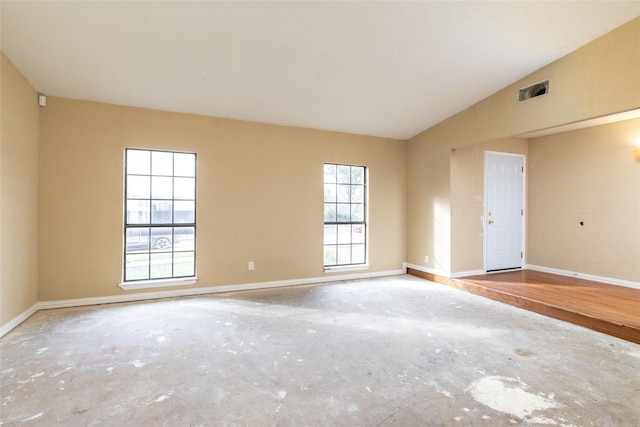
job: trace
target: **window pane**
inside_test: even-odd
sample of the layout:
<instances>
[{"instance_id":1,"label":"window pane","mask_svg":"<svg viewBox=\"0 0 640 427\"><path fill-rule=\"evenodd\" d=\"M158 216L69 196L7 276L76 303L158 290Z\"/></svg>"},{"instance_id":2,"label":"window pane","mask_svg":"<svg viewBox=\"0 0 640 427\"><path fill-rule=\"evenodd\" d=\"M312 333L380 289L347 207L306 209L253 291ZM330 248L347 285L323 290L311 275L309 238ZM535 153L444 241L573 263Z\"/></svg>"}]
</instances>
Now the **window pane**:
<instances>
[{"instance_id":1,"label":"window pane","mask_svg":"<svg viewBox=\"0 0 640 427\"><path fill-rule=\"evenodd\" d=\"M174 153L174 176L195 177L195 155L186 153Z\"/></svg>"},{"instance_id":2,"label":"window pane","mask_svg":"<svg viewBox=\"0 0 640 427\"><path fill-rule=\"evenodd\" d=\"M127 177L127 198L150 199L150 181L149 176L138 176L134 175Z\"/></svg>"},{"instance_id":3,"label":"window pane","mask_svg":"<svg viewBox=\"0 0 640 427\"><path fill-rule=\"evenodd\" d=\"M174 234L173 249L176 251L191 251L195 250L195 227L176 227L174 230Z\"/></svg>"},{"instance_id":4,"label":"window pane","mask_svg":"<svg viewBox=\"0 0 640 427\"><path fill-rule=\"evenodd\" d=\"M327 202L336 202L336 185L334 184L325 184L324 187L324 201Z\"/></svg>"},{"instance_id":5,"label":"window pane","mask_svg":"<svg viewBox=\"0 0 640 427\"><path fill-rule=\"evenodd\" d=\"M325 246L324 249L324 265L335 265L337 260L337 251L336 246Z\"/></svg>"},{"instance_id":6,"label":"window pane","mask_svg":"<svg viewBox=\"0 0 640 427\"><path fill-rule=\"evenodd\" d=\"M324 244L336 244L337 242L337 225L325 225L324 228Z\"/></svg>"},{"instance_id":7,"label":"window pane","mask_svg":"<svg viewBox=\"0 0 640 427\"><path fill-rule=\"evenodd\" d=\"M352 168L351 166L351 183L354 184L363 184L364 182L364 167L357 167L353 166Z\"/></svg>"},{"instance_id":8,"label":"window pane","mask_svg":"<svg viewBox=\"0 0 640 427\"><path fill-rule=\"evenodd\" d=\"M149 253L143 253L141 254L127 254L125 258L125 280L143 280L149 278Z\"/></svg>"},{"instance_id":9,"label":"window pane","mask_svg":"<svg viewBox=\"0 0 640 427\"><path fill-rule=\"evenodd\" d=\"M141 150L127 150L126 169L127 174L135 174L148 175L150 172L150 152Z\"/></svg>"},{"instance_id":10,"label":"window pane","mask_svg":"<svg viewBox=\"0 0 640 427\"><path fill-rule=\"evenodd\" d=\"M179 224L191 224L195 223L195 201L174 201L174 208L175 209L174 216L174 223Z\"/></svg>"},{"instance_id":11,"label":"window pane","mask_svg":"<svg viewBox=\"0 0 640 427\"><path fill-rule=\"evenodd\" d=\"M337 264L339 265L350 264L351 262L351 245L341 245L337 247Z\"/></svg>"},{"instance_id":12,"label":"window pane","mask_svg":"<svg viewBox=\"0 0 640 427\"><path fill-rule=\"evenodd\" d=\"M173 173L173 153L169 152L152 151L152 175L164 175L171 176Z\"/></svg>"},{"instance_id":13,"label":"window pane","mask_svg":"<svg viewBox=\"0 0 640 427\"><path fill-rule=\"evenodd\" d=\"M127 253L143 251L144 252L148 252L149 248L149 228L128 228L126 232L125 239L125 249Z\"/></svg>"},{"instance_id":14,"label":"window pane","mask_svg":"<svg viewBox=\"0 0 640 427\"><path fill-rule=\"evenodd\" d=\"M161 278L172 277L173 273L173 254L169 252L170 253L152 253L150 256L150 279Z\"/></svg>"},{"instance_id":15,"label":"window pane","mask_svg":"<svg viewBox=\"0 0 640 427\"><path fill-rule=\"evenodd\" d=\"M356 222L364 221L364 205L358 204L351 204L351 221Z\"/></svg>"},{"instance_id":16,"label":"window pane","mask_svg":"<svg viewBox=\"0 0 640 427\"><path fill-rule=\"evenodd\" d=\"M172 223L173 202L169 201L158 201L154 200L152 203L152 207L151 224L167 224Z\"/></svg>"},{"instance_id":17,"label":"window pane","mask_svg":"<svg viewBox=\"0 0 640 427\"><path fill-rule=\"evenodd\" d=\"M364 187L359 185L357 186L352 186L351 191L351 200L349 200L353 203L363 203L364 199Z\"/></svg>"},{"instance_id":18,"label":"window pane","mask_svg":"<svg viewBox=\"0 0 640 427\"><path fill-rule=\"evenodd\" d=\"M350 183L350 171L351 167L349 166L341 165L337 165L337 182L340 183L346 183L346 184Z\"/></svg>"},{"instance_id":19,"label":"window pane","mask_svg":"<svg viewBox=\"0 0 640 427\"><path fill-rule=\"evenodd\" d=\"M347 202L347 204L350 200L350 186L348 185L338 185L337 188L337 201L340 202Z\"/></svg>"},{"instance_id":20,"label":"window pane","mask_svg":"<svg viewBox=\"0 0 640 427\"><path fill-rule=\"evenodd\" d=\"M363 224L355 224L357 225L352 225L352 234L351 232L352 243L365 243L365 228Z\"/></svg>"},{"instance_id":21,"label":"window pane","mask_svg":"<svg viewBox=\"0 0 640 427\"><path fill-rule=\"evenodd\" d=\"M175 199L184 199L195 200L195 178L174 178Z\"/></svg>"},{"instance_id":22,"label":"window pane","mask_svg":"<svg viewBox=\"0 0 640 427\"><path fill-rule=\"evenodd\" d=\"M173 198L173 180L171 177L153 176L152 179L152 199L169 199Z\"/></svg>"},{"instance_id":23,"label":"window pane","mask_svg":"<svg viewBox=\"0 0 640 427\"><path fill-rule=\"evenodd\" d=\"M327 222L336 222L336 205L334 204L325 203L324 208L324 221Z\"/></svg>"},{"instance_id":24,"label":"window pane","mask_svg":"<svg viewBox=\"0 0 640 427\"><path fill-rule=\"evenodd\" d=\"M180 252L174 254L174 267L173 275L177 277L187 276L191 276L195 275L195 252Z\"/></svg>"},{"instance_id":25,"label":"window pane","mask_svg":"<svg viewBox=\"0 0 640 427\"><path fill-rule=\"evenodd\" d=\"M127 200L127 224L150 224L150 204L149 200Z\"/></svg>"},{"instance_id":26,"label":"window pane","mask_svg":"<svg viewBox=\"0 0 640 427\"><path fill-rule=\"evenodd\" d=\"M338 243L341 244L347 244L351 243L351 225L338 225Z\"/></svg>"},{"instance_id":27,"label":"window pane","mask_svg":"<svg viewBox=\"0 0 640 427\"><path fill-rule=\"evenodd\" d=\"M151 247L152 251L157 252L162 251L166 252L171 250L173 243L173 228L169 227L162 227L158 228L151 228Z\"/></svg>"},{"instance_id":28,"label":"window pane","mask_svg":"<svg viewBox=\"0 0 640 427\"><path fill-rule=\"evenodd\" d=\"M355 264L358 263L365 263L365 248L364 244L356 244L358 245L353 245L351 246L352 250L351 255L351 263Z\"/></svg>"},{"instance_id":29,"label":"window pane","mask_svg":"<svg viewBox=\"0 0 640 427\"><path fill-rule=\"evenodd\" d=\"M335 183L336 181L336 165L332 164L325 164L324 167L324 182L327 183Z\"/></svg>"},{"instance_id":30,"label":"window pane","mask_svg":"<svg viewBox=\"0 0 640 427\"><path fill-rule=\"evenodd\" d=\"M337 216L336 221L339 222L349 222L350 220L350 205L348 204L337 204Z\"/></svg>"}]
</instances>

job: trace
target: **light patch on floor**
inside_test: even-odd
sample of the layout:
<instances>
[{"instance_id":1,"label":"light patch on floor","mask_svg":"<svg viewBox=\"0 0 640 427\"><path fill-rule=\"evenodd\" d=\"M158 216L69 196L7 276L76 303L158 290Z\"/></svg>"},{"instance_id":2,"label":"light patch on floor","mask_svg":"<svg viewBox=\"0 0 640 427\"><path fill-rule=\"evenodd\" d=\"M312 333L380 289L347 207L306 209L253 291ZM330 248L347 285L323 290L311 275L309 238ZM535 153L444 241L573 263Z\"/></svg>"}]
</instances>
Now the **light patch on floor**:
<instances>
[{"instance_id":1,"label":"light patch on floor","mask_svg":"<svg viewBox=\"0 0 640 427\"><path fill-rule=\"evenodd\" d=\"M174 391L175 390L171 390L167 393L169 394L163 394L153 401L156 402L161 402L165 400L170 398L173 395Z\"/></svg>"},{"instance_id":2,"label":"light patch on floor","mask_svg":"<svg viewBox=\"0 0 640 427\"><path fill-rule=\"evenodd\" d=\"M558 425L557 421L541 416L534 416L533 412L560 407L561 405L553 400L554 395L550 394L545 397L543 393L536 394L526 391L530 387L525 383L513 378L498 376L489 376L481 379L472 384L467 390L476 401L498 411L532 423L551 425Z\"/></svg>"},{"instance_id":3,"label":"light patch on floor","mask_svg":"<svg viewBox=\"0 0 640 427\"><path fill-rule=\"evenodd\" d=\"M24 422L31 421L39 418L42 417L43 413L41 412L36 414L31 417L24 420L22 421Z\"/></svg>"}]
</instances>

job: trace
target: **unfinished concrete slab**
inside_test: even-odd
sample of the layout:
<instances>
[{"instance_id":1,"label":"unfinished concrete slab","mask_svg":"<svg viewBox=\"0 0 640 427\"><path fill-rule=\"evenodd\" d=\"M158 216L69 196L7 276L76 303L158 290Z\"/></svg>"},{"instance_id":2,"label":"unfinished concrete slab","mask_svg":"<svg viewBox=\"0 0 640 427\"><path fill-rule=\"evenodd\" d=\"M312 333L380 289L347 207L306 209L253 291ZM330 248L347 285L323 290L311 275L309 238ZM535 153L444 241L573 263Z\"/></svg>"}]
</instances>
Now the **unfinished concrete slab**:
<instances>
[{"instance_id":1,"label":"unfinished concrete slab","mask_svg":"<svg viewBox=\"0 0 640 427\"><path fill-rule=\"evenodd\" d=\"M0 425L67 426L159 425L174 426L497 426L508 425L609 426L640 426L640 345L410 276L395 277L135 303L40 311L0 340Z\"/></svg>"}]
</instances>

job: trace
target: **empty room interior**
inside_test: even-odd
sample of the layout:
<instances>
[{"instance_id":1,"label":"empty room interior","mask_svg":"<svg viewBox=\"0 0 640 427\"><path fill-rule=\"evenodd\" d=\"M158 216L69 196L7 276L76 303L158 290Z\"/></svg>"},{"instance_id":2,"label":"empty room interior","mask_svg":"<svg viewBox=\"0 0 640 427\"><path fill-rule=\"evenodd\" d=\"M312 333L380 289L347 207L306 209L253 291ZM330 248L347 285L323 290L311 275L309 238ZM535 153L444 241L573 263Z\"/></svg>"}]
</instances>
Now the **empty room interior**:
<instances>
[{"instance_id":1,"label":"empty room interior","mask_svg":"<svg viewBox=\"0 0 640 427\"><path fill-rule=\"evenodd\" d=\"M640 8L639 2L32 2L0 2L0 425L334 426L494 426L499 425L640 426Z\"/></svg>"}]
</instances>

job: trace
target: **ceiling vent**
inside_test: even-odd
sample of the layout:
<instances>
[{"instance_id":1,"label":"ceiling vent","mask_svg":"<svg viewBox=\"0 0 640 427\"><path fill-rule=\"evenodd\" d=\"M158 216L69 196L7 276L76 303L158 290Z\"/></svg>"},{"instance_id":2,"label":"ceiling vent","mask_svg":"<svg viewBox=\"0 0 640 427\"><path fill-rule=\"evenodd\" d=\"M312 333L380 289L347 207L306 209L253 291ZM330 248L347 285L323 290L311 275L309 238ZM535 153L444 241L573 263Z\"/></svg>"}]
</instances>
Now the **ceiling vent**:
<instances>
[{"instance_id":1,"label":"ceiling vent","mask_svg":"<svg viewBox=\"0 0 640 427\"><path fill-rule=\"evenodd\" d=\"M536 97L547 94L549 91L549 80L545 80L545 81L531 85L531 86L519 90L519 101L524 101Z\"/></svg>"}]
</instances>

